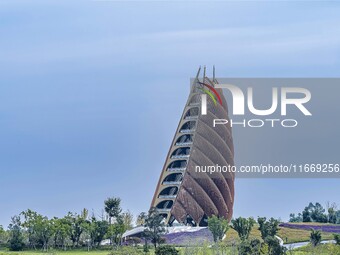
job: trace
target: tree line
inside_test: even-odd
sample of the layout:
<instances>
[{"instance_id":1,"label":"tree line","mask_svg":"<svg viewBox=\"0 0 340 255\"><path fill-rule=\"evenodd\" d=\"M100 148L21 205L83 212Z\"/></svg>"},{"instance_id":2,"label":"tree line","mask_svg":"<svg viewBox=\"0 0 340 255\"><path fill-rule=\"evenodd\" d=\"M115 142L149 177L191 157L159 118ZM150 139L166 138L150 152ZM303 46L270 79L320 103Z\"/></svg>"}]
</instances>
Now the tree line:
<instances>
[{"instance_id":1,"label":"tree line","mask_svg":"<svg viewBox=\"0 0 340 255\"><path fill-rule=\"evenodd\" d=\"M120 198L111 197L104 201L104 211L102 215L98 217L94 213L90 214L88 210L84 209L79 213L74 213L70 212L62 218L55 217L49 218L29 209L20 213L19 215L13 216L7 230L0 226L0 246L8 246L9 250L19 251L25 248L30 249L41 249L46 251L50 247L60 249L77 248L75 247L85 246L89 249L99 246L104 239L108 239L110 244L118 247L121 243L121 237L125 231L132 228L133 215L128 211L123 212Z\"/></svg>"},{"instance_id":2,"label":"tree line","mask_svg":"<svg viewBox=\"0 0 340 255\"><path fill-rule=\"evenodd\" d=\"M302 212L297 214L291 213L290 216L289 222L312 222L325 223L340 224L340 210L338 210L338 207L336 203L333 203L327 202L325 209L318 201L314 205L311 201L308 206L306 206Z\"/></svg>"}]
</instances>

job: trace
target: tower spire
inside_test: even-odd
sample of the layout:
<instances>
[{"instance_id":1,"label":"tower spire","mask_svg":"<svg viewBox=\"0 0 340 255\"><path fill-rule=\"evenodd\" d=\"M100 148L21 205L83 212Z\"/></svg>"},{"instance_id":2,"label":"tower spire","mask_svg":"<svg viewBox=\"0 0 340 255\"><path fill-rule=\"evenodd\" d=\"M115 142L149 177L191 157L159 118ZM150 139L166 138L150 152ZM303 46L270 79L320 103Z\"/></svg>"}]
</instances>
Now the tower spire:
<instances>
[{"instance_id":1,"label":"tower spire","mask_svg":"<svg viewBox=\"0 0 340 255\"><path fill-rule=\"evenodd\" d=\"M213 65L213 82L215 82L215 65Z\"/></svg>"},{"instance_id":2,"label":"tower spire","mask_svg":"<svg viewBox=\"0 0 340 255\"><path fill-rule=\"evenodd\" d=\"M203 79L203 84L205 82L206 72L206 66L204 65Z\"/></svg>"}]
</instances>

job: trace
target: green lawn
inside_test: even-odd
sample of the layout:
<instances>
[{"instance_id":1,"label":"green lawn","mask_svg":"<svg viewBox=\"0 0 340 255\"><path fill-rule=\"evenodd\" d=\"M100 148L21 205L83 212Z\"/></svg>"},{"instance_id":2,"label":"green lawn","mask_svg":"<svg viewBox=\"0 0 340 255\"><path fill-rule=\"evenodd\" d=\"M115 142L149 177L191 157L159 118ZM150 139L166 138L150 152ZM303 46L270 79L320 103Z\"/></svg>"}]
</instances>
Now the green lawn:
<instances>
[{"instance_id":1,"label":"green lawn","mask_svg":"<svg viewBox=\"0 0 340 255\"><path fill-rule=\"evenodd\" d=\"M283 239L284 243L289 243L300 242L309 241L310 235L310 231L308 230L304 230L288 228L279 227L278 236ZM236 241L236 242L240 241L236 231L230 228L227 233L225 241L229 244L231 244ZM250 234L250 239L254 239L256 238L262 240L260 231L258 229L259 226L256 224L253 228ZM331 233L321 232L322 234L322 240L329 240L333 239L333 234Z\"/></svg>"},{"instance_id":2,"label":"green lawn","mask_svg":"<svg viewBox=\"0 0 340 255\"><path fill-rule=\"evenodd\" d=\"M134 255L138 253L122 252L114 252L112 253L108 250L93 250L89 252L85 250L56 251L43 252L41 251L27 251L17 252L1 251L0 249L0 255L106 255L110 254L114 255L118 254L119 255ZM315 248L310 246L302 247L286 254L293 255L340 255L340 246L332 245L321 245ZM181 247L183 248L179 248L180 252L180 255L192 254L193 255L212 255L216 254L211 248L193 247L185 248ZM237 248L228 247L224 250L224 254L228 255L237 254ZM154 255L153 251L150 251L149 255ZM141 251L137 254L143 254Z\"/></svg>"},{"instance_id":3,"label":"green lawn","mask_svg":"<svg viewBox=\"0 0 340 255\"><path fill-rule=\"evenodd\" d=\"M89 252L85 249L72 250L64 251L56 250L52 250L47 252L37 251L33 251L11 252L4 250L0 250L0 255L35 255L39 254L52 255L110 255L108 254L117 255L128 255L143 254L139 248L139 252L135 252L134 249L130 250L110 251L112 250L92 250ZM309 241L310 234L310 230L302 230L298 229L284 228L280 227L278 232L278 236L282 238L285 243L289 243ZM303 247L296 250L291 255L323 254L328 255L336 254L340 255L340 246L330 245L322 245L316 248L310 247ZM236 231L230 228L227 232L226 237L224 241L228 246L226 254L234 254L235 244L239 243L240 240ZM178 248L181 250L181 254L199 254L203 253L205 254L214 253L209 249L205 253L201 250L206 248L192 247L190 248ZM258 229L257 223L253 228L250 234L250 239L254 239L256 238L262 240L260 232ZM333 239L333 233L328 233L322 232L322 240L329 240ZM154 253L151 249L149 255L154 255ZM128 248L122 248L125 249L130 249Z\"/></svg>"},{"instance_id":4,"label":"green lawn","mask_svg":"<svg viewBox=\"0 0 340 255\"><path fill-rule=\"evenodd\" d=\"M58 250L56 251L50 251L46 252L40 251L24 251L16 252L4 251L0 251L0 255L34 255L38 254L53 255L87 255L85 254L94 255L108 255L110 252L106 250L95 250L88 252L85 250L78 250L62 251Z\"/></svg>"},{"instance_id":5,"label":"green lawn","mask_svg":"<svg viewBox=\"0 0 340 255\"><path fill-rule=\"evenodd\" d=\"M129 247L124 247L118 251L114 250L93 250L87 251L86 249L70 250L65 251L57 250L50 250L46 252L40 251L42 250L32 251L19 251L21 252L4 251L0 250L0 255L106 255L110 254L115 255L128 255L143 254L141 249L139 249L140 253L135 251L137 250ZM154 253L151 249L149 255L154 255Z\"/></svg>"}]
</instances>

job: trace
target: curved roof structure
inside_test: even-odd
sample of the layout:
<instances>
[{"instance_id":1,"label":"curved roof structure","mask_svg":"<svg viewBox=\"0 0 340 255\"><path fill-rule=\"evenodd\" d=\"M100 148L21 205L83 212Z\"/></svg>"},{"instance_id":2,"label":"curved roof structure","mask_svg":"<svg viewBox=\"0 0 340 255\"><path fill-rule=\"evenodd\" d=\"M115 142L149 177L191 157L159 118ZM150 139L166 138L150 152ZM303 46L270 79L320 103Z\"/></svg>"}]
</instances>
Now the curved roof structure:
<instances>
[{"instance_id":1,"label":"curved roof structure","mask_svg":"<svg viewBox=\"0 0 340 255\"><path fill-rule=\"evenodd\" d=\"M208 217L215 215L226 218L230 220L233 214L234 194L234 174L221 172L213 174L200 172L196 171L196 167L223 166L234 166L234 152L231 127L228 125L220 125L213 127L213 119L228 119L228 112L227 103L220 89L214 89L214 85L218 82L213 77L212 81L204 75L202 80L197 76L191 86L191 90L162 171L153 199L151 206L157 207L159 211L166 219L167 224L171 226L174 221L187 225L198 226L206 226ZM207 108L205 116L201 114L201 107L202 94L207 94ZM218 93L218 101L213 98L214 94ZM207 84L204 88L203 84Z\"/></svg>"}]
</instances>

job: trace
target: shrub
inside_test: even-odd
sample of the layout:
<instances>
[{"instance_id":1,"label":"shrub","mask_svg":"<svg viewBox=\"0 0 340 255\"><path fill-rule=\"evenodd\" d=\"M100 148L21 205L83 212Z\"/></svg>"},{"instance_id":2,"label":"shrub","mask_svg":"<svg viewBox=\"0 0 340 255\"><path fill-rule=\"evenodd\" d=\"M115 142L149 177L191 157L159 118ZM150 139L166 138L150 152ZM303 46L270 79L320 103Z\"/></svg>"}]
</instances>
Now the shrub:
<instances>
[{"instance_id":1,"label":"shrub","mask_svg":"<svg viewBox=\"0 0 340 255\"><path fill-rule=\"evenodd\" d=\"M24 240L21 227L20 226L20 218L19 216L15 216L13 217L12 218L11 223L9 226L9 231L10 237L8 243L9 249L12 251L19 251L23 250L24 246Z\"/></svg>"},{"instance_id":2,"label":"shrub","mask_svg":"<svg viewBox=\"0 0 340 255\"><path fill-rule=\"evenodd\" d=\"M320 244L321 242L321 232L317 230L312 229L310 236L310 241L311 243L314 247Z\"/></svg>"},{"instance_id":3,"label":"shrub","mask_svg":"<svg viewBox=\"0 0 340 255\"><path fill-rule=\"evenodd\" d=\"M226 219L222 218L218 218L217 216L213 215L213 216L208 218L208 227L211 232L213 235L214 242L218 242L218 241L222 240L222 239L224 235L227 231L229 227L228 225L228 221Z\"/></svg>"},{"instance_id":4,"label":"shrub","mask_svg":"<svg viewBox=\"0 0 340 255\"><path fill-rule=\"evenodd\" d=\"M168 245L165 245L157 247L155 251L155 255L178 255L179 253L176 249L175 247Z\"/></svg>"},{"instance_id":5,"label":"shrub","mask_svg":"<svg viewBox=\"0 0 340 255\"><path fill-rule=\"evenodd\" d=\"M282 255L286 254L287 249L286 248L281 246L277 238L270 236L268 236L265 240L265 242L268 246L268 250L269 250L268 254L271 255Z\"/></svg>"},{"instance_id":6,"label":"shrub","mask_svg":"<svg viewBox=\"0 0 340 255\"><path fill-rule=\"evenodd\" d=\"M237 232L241 240L244 241L247 239L248 239L250 232L255 222L253 218L248 218L248 219L240 217L235 219L234 219L231 221L232 225L231 227Z\"/></svg>"},{"instance_id":7,"label":"shrub","mask_svg":"<svg viewBox=\"0 0 340 255\"><path fill-rule=\"evenodd\" d=\"M334 234L334 239L337 245L340 245L340 234Z\"/></svg>"},{"instance_id":8,"label":"shrub","mask_svg":"<svg viewBox=\"0 0 340 255\"><path fill-rule=\"evenodd\" d=\"M144 253L140 250L134 247L120 247L116 250L114 250L109 254L112 255L143 255Z\"/></svg>"},{"instance_id":9,"label":"shrub","mask_svg":"<svg viewBox=\"0 0 340 255\"><path fill-rule=\"evenodd\" d=\"M250 241L246 240L241 242L238 247L239 255L260 255L261 253L261 241L258 239L254 239Z\"/></svg>"},{"instance_id":10,"label":"shrub","mask_svg":"<svg viewBox=\"0 0 340 255\"><path fill-rule=\"evenodd\" d=\"M266 237L270 236L274 237L277 234L278 230L279 221L273 218L271 218L268 220L267 221L266 217L260 217L258 218L259 230L260 230L262 239L265 240L266 238Z\"/></svg>"}]
</instances>

